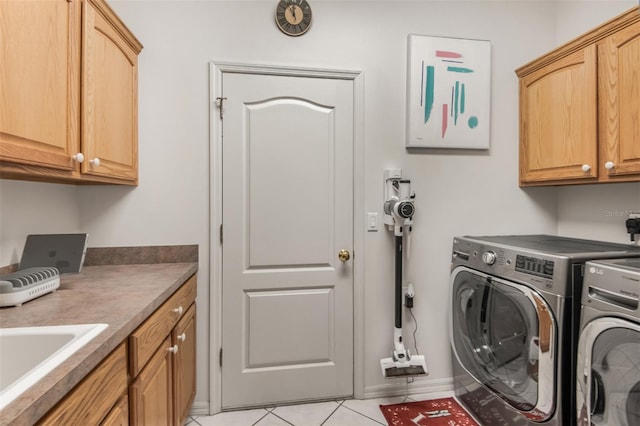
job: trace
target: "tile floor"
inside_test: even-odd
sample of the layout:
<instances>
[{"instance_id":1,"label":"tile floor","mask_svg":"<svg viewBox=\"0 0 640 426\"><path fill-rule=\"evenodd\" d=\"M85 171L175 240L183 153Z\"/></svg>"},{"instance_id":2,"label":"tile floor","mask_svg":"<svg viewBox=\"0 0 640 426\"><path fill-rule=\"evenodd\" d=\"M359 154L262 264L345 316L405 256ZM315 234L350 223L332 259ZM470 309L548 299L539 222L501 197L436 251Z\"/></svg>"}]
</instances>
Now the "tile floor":
<instances>
[{"instance_id":1,"label":"tile floor","mask_svg":"<svg viewBox=\"0 0 640 426\"><path fill-rule=\"evenodd\" d=\"M378 405L394 404L409 401L416 401L453 396L453 392L440 392L427 394L363 400L341 400L326 402L272 407L272 408L224 412L211 416L192 416L187 422L187 426L378 426L387 424Z\"/></svg>"}]
</instances>

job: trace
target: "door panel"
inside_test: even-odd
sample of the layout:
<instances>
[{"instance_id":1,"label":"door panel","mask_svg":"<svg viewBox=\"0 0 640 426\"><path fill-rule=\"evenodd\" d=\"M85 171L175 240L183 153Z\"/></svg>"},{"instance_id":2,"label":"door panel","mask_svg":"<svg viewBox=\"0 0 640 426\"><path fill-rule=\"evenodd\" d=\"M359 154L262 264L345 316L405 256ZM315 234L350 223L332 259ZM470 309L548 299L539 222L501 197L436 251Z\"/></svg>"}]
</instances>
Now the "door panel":
<instances>
[{"instance_id":1,"label":"door panel","mask_svg":"<svg viewBox=\"0 0 640 426\"><path fill-rule=\"evenodd\" d=\"M523 78L520 83L521 133L520 164L520 182L537 182L561 179L588 179L597 177L597 110L596 106L597 74L597 58L595 46L591 46L566 56L551 67L545 67ZM581 167L586 164L592 166L588 172L584 172Z\"/></svg>"},{"instance_id":2,"label":"door panel","mask_svg":"<svg viewBox=\"0 0 640 426\"><path fill-rule=\"evenodd\" d=\"M246 292L247 311L250 315L246 320L248 326L247 363L249 368L261 368L310 364L315 363L327 363L332 361L335 336L333 323L334 311L334 293L330 287L322 289L292 289L269 291ZM289 347L289 342L301 342L307 342L303 347L299 347L294 350L282 350ZM311 341L308 336L314 336ZM279 311L279 315L272 314ZM295 323L290 320L296 318Z\"/></svg>"},{"instance_id":3,"label":"door panel","mask_svg":"<svg viewBox=\"0 0 640 426\"><path fill-rule=\"evenodd\" d=\"M249 252L244 255L249 259L248 268L263 268L303 266L328 266L333 253L334 219L332 215L334 203L333 167L335 138L334 129L335 115L333 109L293 98L278 98L246 106L247 140L248 158L245 195L246 208L249 212L247 227L249 240L246 246ZM284 196L276 204L273 188L280 188L291 195ZM270 128L281 129L275 132L264 132Z\"/></svg>"},{"instance_id":4,"label":"door panel","mask_svg":"<svg viewBox=\"0 0 640 426\"><path fill-rule=\"evenodd\" d=\"M599 47L599 62L601 70L599 107L601 118L600 138L601 142L600 166L602 176L614 179L618 176L640 174L640 125L638 121L640 114L640 84L637 72L637 65L640 61L640 23L635 23L627 28L607 38ZM615 167L607 170L604 166L606 162L613 162Z\"/></svg>"},{"instance_id":5,"label":"door panel","mask_svg":"<svg viewBox=\"0 0 640 426\"><path fill-rule=\"evenodd\" d=\"M138 134L137 119L137 55L135 51L110 23L105 18L99 10L92 6L89 2L84 2L83 85L82 105L83 109L82 129L83 133L83 149L87 160L82 165L82 173L119 178L132 181L137 180L137 140ZM101 161L98 165L89 162L96 157Z\"/></svg>"},{"instance_id":6,"label":"door panel","mask_svg":"<svg viewBox=\"0 0 640 426\"><path fill-rule=\"evenodd\" d=\"M64 170L75 170L77 165L71 160L79 147L79 119L80 89L78 82L80 65L80 18L81 2L55 1L0 1L0 51L2 55L0 62L0 159L19 163L49 167ZM27 20L30 24L24 25Z\"/></svg>"},{"instance_id":7,"label":"door panel","mask_svg":"<svg viewBox=\"0 0 640 426\"><path fill-rule=\"evenodd\" d=\"M225 99L223 129L223 266L222 407L228 408L348 396L353 394L353 261L341 263L336 256L340 249L353 249L353 81L337 79L232 73L222 73L222 89Z\"/></svg>"}]
</instances>

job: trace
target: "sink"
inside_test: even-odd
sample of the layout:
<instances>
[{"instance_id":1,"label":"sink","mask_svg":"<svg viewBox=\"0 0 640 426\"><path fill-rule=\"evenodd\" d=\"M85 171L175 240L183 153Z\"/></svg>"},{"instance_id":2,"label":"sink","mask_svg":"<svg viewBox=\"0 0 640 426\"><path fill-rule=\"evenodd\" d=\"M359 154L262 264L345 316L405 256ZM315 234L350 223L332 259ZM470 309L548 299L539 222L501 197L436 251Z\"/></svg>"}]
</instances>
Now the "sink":
<instances>
[{"instance_id":1,"label":"sink","mask_svg":"<svg viewBox=\"0 0 640 426\"><path fill-rule=\"evenodd\" d=\"M107 328L107 324L81 324L77 325L69 325L34 327L6 328L0 328L0 410L1 410L39 380L63 362L93 338Z\"/></svg>"}]
</instances>

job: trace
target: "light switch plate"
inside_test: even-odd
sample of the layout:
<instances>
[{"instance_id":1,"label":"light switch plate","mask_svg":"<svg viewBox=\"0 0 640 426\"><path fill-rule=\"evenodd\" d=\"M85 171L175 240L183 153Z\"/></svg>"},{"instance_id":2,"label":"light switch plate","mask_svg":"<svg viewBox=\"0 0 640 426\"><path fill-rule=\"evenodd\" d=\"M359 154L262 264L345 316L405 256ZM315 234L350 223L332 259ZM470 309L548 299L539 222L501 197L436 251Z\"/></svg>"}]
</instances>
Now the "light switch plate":
<instances>
[{"instance_id":1,"label":"light switch plate","mask_svg":"<svg viewBox=\"0 0 640 426\"><path fill-rule=\"evenodd\" d=\"M368 232L377 232L378 230L378 213L376 212L370 212L368 213L367 222L367 228Z\"/></svg>"}]
</instances>

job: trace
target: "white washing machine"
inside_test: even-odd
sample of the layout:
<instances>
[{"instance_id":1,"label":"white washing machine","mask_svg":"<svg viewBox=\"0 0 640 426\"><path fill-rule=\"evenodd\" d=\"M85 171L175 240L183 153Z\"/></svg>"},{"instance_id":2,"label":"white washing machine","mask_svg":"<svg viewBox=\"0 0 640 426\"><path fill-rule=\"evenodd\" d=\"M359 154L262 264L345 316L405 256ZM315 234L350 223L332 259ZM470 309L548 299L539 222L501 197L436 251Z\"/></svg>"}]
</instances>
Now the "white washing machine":
<instances>
[{"instance_id":1,"label":"white washing machine","mask_svg":"<svg viewBox=\"0 0 640 426\"><path fill-rule=\"evenodd\" d=\"M585 264L585 276L582 298L581 331L579 340L576 381L576 405L578 425L640 426L640 259L594 260Z\"/></svg>"}]
</instances>

